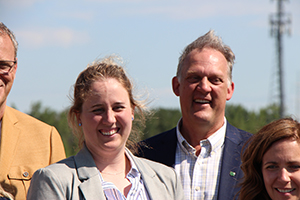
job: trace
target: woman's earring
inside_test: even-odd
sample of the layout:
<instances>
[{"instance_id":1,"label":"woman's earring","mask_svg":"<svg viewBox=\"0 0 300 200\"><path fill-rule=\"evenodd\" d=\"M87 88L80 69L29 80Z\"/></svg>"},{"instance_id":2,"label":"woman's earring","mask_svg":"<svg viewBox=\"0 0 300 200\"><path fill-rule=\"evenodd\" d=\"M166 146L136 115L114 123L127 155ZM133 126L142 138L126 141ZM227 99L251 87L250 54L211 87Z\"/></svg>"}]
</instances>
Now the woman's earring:
<instances>
[{"instance_id":1,"label":"woman's earring","mask_svg":"<svg viewBox=\"0 0 300 200\"><path fill-rule=\"evenodd\" d=\"M132 122L134 119L134 117L132 117Z\"/></svg>"},{"instance_id":2,"label":"woman's earring","mask_svg":"<svg viewBox=\"0 0 300 200\"><path fill-rule=\"evenodd\" d=\"M79 126L82 126L81 122L80 124L79 122Z\"/></svg>"}]
</instances>

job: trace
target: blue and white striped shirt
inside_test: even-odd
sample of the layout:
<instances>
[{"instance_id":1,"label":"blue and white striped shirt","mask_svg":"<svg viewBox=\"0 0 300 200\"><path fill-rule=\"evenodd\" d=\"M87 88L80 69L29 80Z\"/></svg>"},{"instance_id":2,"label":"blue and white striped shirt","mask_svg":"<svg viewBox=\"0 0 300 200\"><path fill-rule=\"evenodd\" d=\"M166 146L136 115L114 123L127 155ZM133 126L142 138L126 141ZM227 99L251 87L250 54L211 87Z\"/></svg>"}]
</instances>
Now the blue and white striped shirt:
<instances>
[{"instance_id":1,"label":"blue and white striped shirt","mask_svg":"<svg viewBox=\"0 0 300 200\"><path fill-rule=\"evenodd\" d=\"M144 186L143 179L142 181L141 175L132 159L126 154L126 155L129 160L131 164L131 169L127 175L126 174L126 178L130 181L131 185L130 191L129 192L126 198L121 192L113 183L104 181L104 180L101 175L100 170L99 172L99 176L102 184L103 190L107 200L150 200L150 199Z\"/></svg>"}]
</instances>

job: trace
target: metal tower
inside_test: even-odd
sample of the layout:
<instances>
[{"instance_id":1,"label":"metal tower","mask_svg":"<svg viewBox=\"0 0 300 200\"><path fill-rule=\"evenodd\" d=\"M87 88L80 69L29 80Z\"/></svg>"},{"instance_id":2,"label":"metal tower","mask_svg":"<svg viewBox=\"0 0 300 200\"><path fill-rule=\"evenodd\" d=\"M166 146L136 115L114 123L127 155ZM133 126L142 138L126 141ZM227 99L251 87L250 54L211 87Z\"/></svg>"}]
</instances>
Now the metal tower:
<instances>
[{"instance_id":1,"label":"metal tower","mask_svg":"<svg viewBox=\"0 0 300 200\"><path fill-rule=\"evenodd\" d=\"M271 36L275 37L276 41L276 45L277 59L278 57L277 63L278 67L279 87L280 108L280 118L283 118L285 115L285 106L284 91L283 70L283 62L282 37L284 33L288 33L290 36L291 32L291 29L289 25L291 24L291 15L289 14L284 13L283 5L283 1L287 1L285 0L277 0L277 13L273 14L270 15L271 35Z\"/></svg>"}]
</instances>

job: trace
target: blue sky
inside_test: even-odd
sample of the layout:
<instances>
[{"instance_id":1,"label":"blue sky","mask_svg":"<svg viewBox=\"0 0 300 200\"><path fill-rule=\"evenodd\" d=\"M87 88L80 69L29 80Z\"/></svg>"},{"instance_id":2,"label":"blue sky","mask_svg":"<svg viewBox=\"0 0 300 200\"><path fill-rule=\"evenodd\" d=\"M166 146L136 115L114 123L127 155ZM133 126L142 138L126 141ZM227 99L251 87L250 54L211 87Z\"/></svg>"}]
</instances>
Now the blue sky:
<instances>
[{"instance_id":1,"label":"blue sky","mask_svg":"<svg viewBox=\"0 0 300 200\"><path fill-rule=\"evenodd\" d=\"M15 104L19 110L26 112L30 110L30 105L34 102L41 101L43 105L59 111L66 108L70 105L70 99L71 89L79 73L92 61L110 54L116 54L123 57L127 71L134 81L138 94L148 94L148 99L152 101L149 107L179 108L179 100L173 93L171 87L171 79L175 74L179 55L185 46L211 29L215 30L217 35L221 36L224 42L230 46L236 55L236 61L233 71L233 80L236 84L233 98L227 103L240 104L249 109L258 109L276 101L278 93L277 87L275 39L270 36L269 14L276 12L276 1L263 0L215 0L211 1L197 0L62 0L0 0L0 18L16 35L19 45L18 57L19 61L16 79L8 100L8 105ZM286 107L289 115L300 116L300 21L300 0L291 0L284 3L284 10L292 15L292 36L283 36L284 66L284 83Z\"/></svg>"}]
</instances>

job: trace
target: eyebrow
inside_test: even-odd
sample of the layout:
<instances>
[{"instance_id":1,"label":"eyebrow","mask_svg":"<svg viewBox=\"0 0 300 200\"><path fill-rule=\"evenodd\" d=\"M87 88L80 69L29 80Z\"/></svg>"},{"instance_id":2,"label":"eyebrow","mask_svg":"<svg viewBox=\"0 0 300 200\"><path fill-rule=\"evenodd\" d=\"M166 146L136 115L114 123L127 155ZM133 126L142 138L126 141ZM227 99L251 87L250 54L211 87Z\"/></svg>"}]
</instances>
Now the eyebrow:
<instances>
[{"instance_id":1,"label":"eyebrow","mask_svg":"<svg viewBox=\"0 0 300 200\"><path fill-rule=\"evenodd\" d=\"M126 102L119 101L114 103L112 104L114 105L124 105L125 103Z\"/></svg>"},{"instance_id":2,"label":"eyebrow","mask_svg":"<svg viewBox=\"0 0 300 200\"><path fill-rule=\"evenodd\" d=\"M9 62L13 62L15 65L17 61L15 60L0 60L1 63Z\"/></svg>"},{"instance_id":3,"label":"eyebrow","mask_svg":"<svg viewBox=\"0 0 300 200\"><path fill-rule=\"evenodd\" d=\"M111 105L121 105L126 104L124 102L120 101L114 103ZM96 104L90 107L92 107L92 108L96 107L100 107L105 105L104 104L98 103Z\"/></svg>"},{"instance_id":4,"label":"eyebrow","mask_svg":"<svg viewBox=\"0 0 300 200\"><path fill-rule=\"evenodd\" d=\"M269 161L264 163L263 164L263 165L274 164L279 164L277 162L273 161Z\"/></svg>"},{"instance_id":5,"label":"eyebrow","mask_svg":"<svg viewBox=\"0 0 300 200\"><path fill-rule=\"evenodd\" d=\"M272 164L278 164L278 162L273 161L269 161L265 163L263 163L263 165ZM289 162L285 162L288 164L300 164L300 161L287 161Z\"/></svg>"},{"instance_id":6,"label":"eyebrow","mask_svg":"<svg viewBox=\"0 0 300 200\"><path fill-rule=\"evenodd\" d=\"M102 104L94 104L96 105L92 105L91 108L100 107L104 105Z\"/></svg>"}]
</instances>

